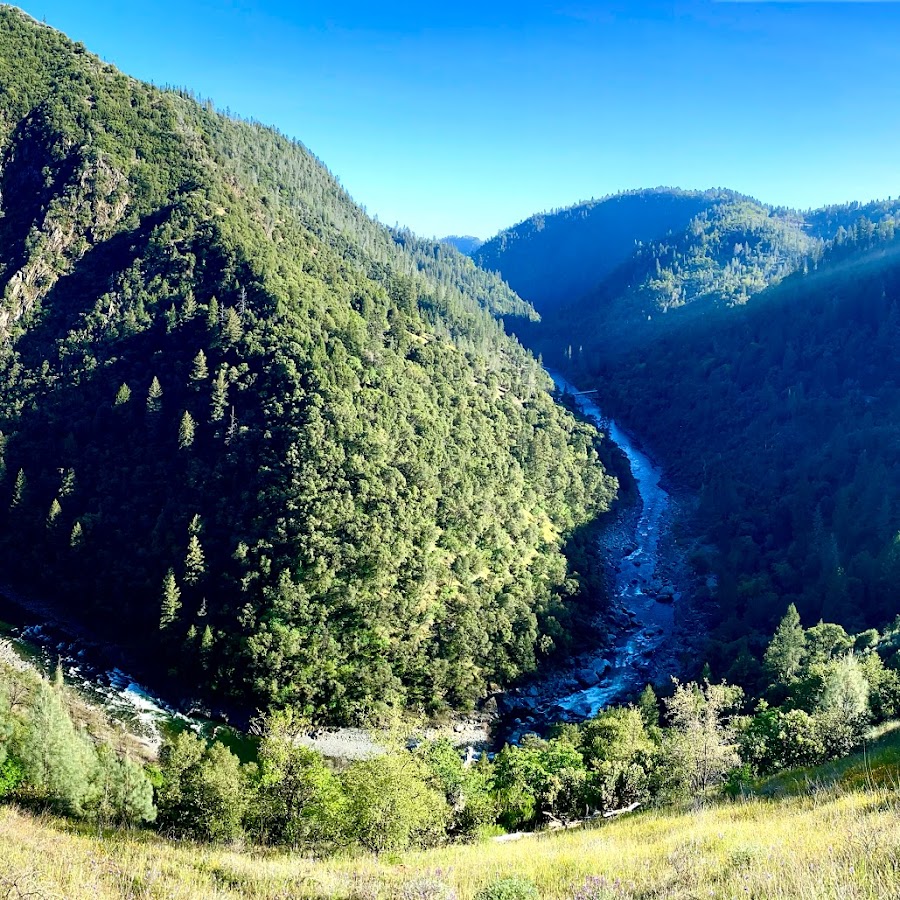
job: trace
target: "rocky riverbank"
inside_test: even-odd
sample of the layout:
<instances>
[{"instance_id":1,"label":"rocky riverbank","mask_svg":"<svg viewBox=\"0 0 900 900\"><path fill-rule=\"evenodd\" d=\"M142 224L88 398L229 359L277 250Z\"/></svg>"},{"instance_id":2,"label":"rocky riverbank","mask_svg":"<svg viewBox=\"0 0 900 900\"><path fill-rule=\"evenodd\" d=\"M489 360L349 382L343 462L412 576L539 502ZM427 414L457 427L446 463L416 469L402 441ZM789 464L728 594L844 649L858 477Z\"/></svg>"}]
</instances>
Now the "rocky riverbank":
<instances>
[{"instance_id":1,"label":"rocky riverbank","mask_svg":"<svg viewBox=\"0 0 900 900\"><path fill-rule=\"evenodd\" d=\"M496 732L498 740L516 741L529 731L541 732L554 722L580 720L594 715L603 707L629 699L648 683L660 684L683 671L697 655L703 632L703 612L711 586L689 568L691 500L678 496L664 481L661 470L627 433L606 418L592 400L576 394L576 387L551 372L559 388L571 394L583 415L594 420L627 457L634 480L633 498L619 507L610 520L600 527L597 538L607 585L607 602L598 605L593 624L596 646L506 693L499 702L500 718Z\"/></svg>"}]
</instances>

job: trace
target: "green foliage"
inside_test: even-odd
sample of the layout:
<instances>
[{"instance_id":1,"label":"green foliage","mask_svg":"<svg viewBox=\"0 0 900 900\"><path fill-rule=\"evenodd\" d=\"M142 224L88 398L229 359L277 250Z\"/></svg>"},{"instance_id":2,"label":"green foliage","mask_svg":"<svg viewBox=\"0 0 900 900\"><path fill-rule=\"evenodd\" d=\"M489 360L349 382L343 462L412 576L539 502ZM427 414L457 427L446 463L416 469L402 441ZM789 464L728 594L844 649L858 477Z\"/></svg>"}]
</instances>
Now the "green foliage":
<instances>
[{"instance_id":1,"label":"green foliage","mask_svg":"<svg viewBox=\"0 0 900 900\"><path fill-rule=\"evenodd\" d=\"M185 410L180 421L178 432L178 445L179 449L185 449L191 446L194 442L195 437L196 425L189 411Z\"/></svg>"},{"instance_id":2,"label":"green foliage","mask_svg":"<svg viewBox=\"0 0 900 900\"><path fill-rule=\"evenodd\" d=\"M790 604L773 637L765 653L764 664L771 676L780 684L787 685L794 679L799 671L806 652L806 636L801 624L799 614L795 605Z\"/></svg>"},{"instance_id":3,"label":"green foliage","mask_svg":"<svg viewBox=\"0 0 900 900\"><path fill-rule=\"evenodd\" d=\"M754 775L765 775L786 768L817 765L826 758L826 750L820 720L801 709L782 710L763 707L755 716L739 722L737 726L740 758L750 767Z\"/></svg>"},{"instance_id":4,"label":"green foliage","mask_svg":"<svg viewBox=\"0 0 900 900\"><path fill-rule=\"evenodd\" d=\"M102 745L97 749L97 767L92 786L91 816L104 826L132 827L153 822L157 814L153 801L153 787L141 766L127 758L116 755L109 747Z\"/></svg>"},{"instance_id":5,"label":"green foliage","mask_svg":"<svg viewBox=\"0 0 900 900\"><path fill-rule=\"evenodd\" d=\"M93 749L87 738L77 732L64 704L61 689L42 682L39 688L16 748L16 755L21 765L25 783L36 800L48 803L63 812L75 815L83 815L90 801L91 783L97 762Z\"/></svg>"},{"instance_id":6,"label":"green foliage","mask_svg":"<svg viewBox=\"0 0 900 900\"><path fill-rule=\"evenodd\" d=\"M506 877L492 882L478 891L475 895L475 900L538 900L539 894L536 886L531 880L521 877Z\"/></svg>"},{"instance_id":7,"label":"green foliage","mask_svg":"<svg viewBox=\"0 0 900 900\"><path fill-rule=\"evenodd\" d=\"M20 762L13 757L6 757L0 764L0 801L8 796L13 795L20 789L26 777L25 769Z\"/></svg>"},{"instance_id":8,"label":"green foliage","mask_svg":"<svg viewBox=\"0 0 900 900\"><path fill-rule=\"evenodd\" d=\"M637 706L646 728L651 729L659 725L660 714L659 701L652 685L647 684L638 699Z\"/></svg>"},{"instance_id":9,"label":"green foliage","mask_svg":"<svg viewBox=\"0 0 900 900\"><path fill-rule=\"evenodd\" d=\"M729 716L742 700L742 690L725 684L682 684L675 680L675 692L666 702L666 713L672 724L665 737L666 776L673 794L696 798L701 797L715 786L720 786L730 770L739 764L735 732Z\"/></svg>"},{"instance_id":10,"label":"green foliage","mask_svg":"<svg viewBox=\"0 0 900 900\"><path fill-rule=\"evenodd\" d=\"M146 406L148 413L155 415L161 411L162 405L162 397L163 393L161 385L156 375L154 375L149 388L146 401Z\"/></svg>"},{"instance_id":11,"label":"green foliage","mask_svg":"<svg viewBox=\"0 0 900 900\"><path fill-rule=\"evenodd\" d=\"M208 745L187 730L164 746L160 753L161 782L157 789L157 803L160 829L216 842L231 840L239 836L248 799L247 782L250 773L242 769L239 759L223 744L218 742Z\"/></svg>"},{"instance_id":12,"label":"green foliage","mask_svg":"<svg viewBox=\"0 0 900 900\"><path fill-rule=\"evenodd\" d=\"M289 710L271 714L266 720L258 751L258 770L253 801L248 815L251 833L260 841L294 846L304 844L337 844L342 842L344 801L340 783L319 754L300 745L298 740L305 730L305 723Z\"/></svg>"},{"instance_id":13,"label":"green foliage","mask_svg":"<svg viewBox=\"0 0 900 900\"><path fill-rule=\"evenodd\" d=\"M196 382L205 381L208 377L208 368L205 354L201 349L194 358L190 377L191 381Z\"/></svg>"},{"instance_id":14,"label":"green foliage","mask_svg":"<svg viewBox=\"0 0 900 900\"><path fill-rule=\"evenodd\" d=\"M471 837L477 835L485 828L494 824L497 817L497 804L493 794L490 767L483 762L472 765L465 764L459 752L446 738L435 741L426 741L417 748L416 753L424 762L429 772L431 784L444 795L450 810L450 817L446 828L449 834L456 837Z\"/></svg>"},{"instance_id":15,"label":"green foliage","mask_svg":"<svg viewBox=\"0 0 900 900\"><path fill-rule=\"evenodd\" d=\"M184 567L185 571L184 580L187 585L194 586L198 584L202 578L205 572L205 558L199 538L196 534L190 534Z\"/></svg>"},{"instance_id":16,"label":"green foliage","mask_svg":"<svg viewBox=\"0 0 900 900\"><path fill-rule=\"evenodd\" d=\"M47 516L47 524L49 528L54 525L62 511L62 507L57 498L53 498L50 505Z\"/></svg>"},{"instance_id":17,"label":"green foliage","mask_svg":"<svg viewBox=\"0 0 900 900\"><path fill-rule=\"evenodd\" d=\"M175 620L181 607L180 596L181 592L172 569L169 569L163 580L160 605L159 625L161 629L168 628Z\"/></svg>"},{"instance_id":18,"label":"green foliage","mask_svg":"<svg viewBox=\"0 0 900 900\"><path fill-rule=\"evenodd\" d=\"M20 506L24 498L27 485L27 479L24 470L20 469L17 474L15 479L10 506L11 509Z\"/></svg>"},{"instance_id":19,"label":"green foliage","mask_svg":"<svg viewBox=\"0 0 900 900\"><path fill-rule=\"evenodd\" d=\"M340 778L344 796L342 815L344 820L343 831L345 839L370 851L402 850L414 846L425 846L438 842L443 835L450 812L445 797L429 784L428 770L417 757L408 753L391 753L351 764Z\"/></svg>"},{"instance_id":20,"label":"green foliage","mask_svg":"<svg viewBox=\"0 0 900 900\"><path fill-rule=\"evenodd\" d=\"M649 685L642 695L641 707L614 708L604 711L584 724L581 730L581 751L591 775L591 798L593 807L602 810L619 809L634 803L644 803L658 790L660 758L658 719L659 714L655 695L648 696Z\"/></svg>"}]
</instances>

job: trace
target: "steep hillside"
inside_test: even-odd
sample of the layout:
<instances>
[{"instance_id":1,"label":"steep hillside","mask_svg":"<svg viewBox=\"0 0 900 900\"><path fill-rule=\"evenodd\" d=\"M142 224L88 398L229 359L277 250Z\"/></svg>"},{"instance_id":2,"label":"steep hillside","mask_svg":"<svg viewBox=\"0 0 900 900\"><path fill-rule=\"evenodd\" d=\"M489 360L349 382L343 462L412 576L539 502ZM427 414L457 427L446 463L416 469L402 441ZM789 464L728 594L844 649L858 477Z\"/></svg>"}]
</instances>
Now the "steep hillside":
<instances>
[{"instance_id":1,"label":"steep hillside","mask_svg":"<svg viewBox=\"0 0 900 900\"><path fill-rule=\"evenodd\" d=\"M900 511L898 382L900 277L897 237L900 202L893 200L829 207L804 213L772 208L734 194L720 194L682 228L639 245L597 287L569 303L546 310L541 322L515 325L523 340L584 387L599 388L602 406L645 441L671 474L701 497L700 527L719 553L696 560L717 574L720 625L710 655L714 670L755 690L767 633L792 601L808 621L823 616L855 628L888 625L900 607L896 584ZM555 280L559 265L552 239L533 228L530 243L531 272ZM577 269L568 284L596 277L595 259L567 263ZM609 238L610 257L620 257L632 220L625 215L619 236ZM587 214L579 224L570 211L564 220L586 240L594 228ZM517 287L518 264L513 252L498 268Z\"/></svg>"},{"instance_id":2,"label":"steep hillside","mask_svg":"<svg viewBox=\"0 0 900 900\"><path fill-rule=\"evenodd\" d=\"M566 209L536 215L502 232L484 244L472 256L485 269L498 272L523 297L533 303L541 314L566 306L595 289L644 244L665 238L671 232L682 232L693 218L717 203L738 199L737 195L720 191L692 192L663 188L621 194L576 205Z\"/></svg>"},{"instance_id":3,"label":"steep hillside","mask_svg":"<svg viewBox=\"0 0 900 900\"><path fill-rule=\"evenodd\" d=\"M572 360L582 384L599 387L607 409L628 423L660 454L673 476L700 493L702 527L721 552L710 561L718 575L721 623L711 659L715 671L751 686L758 677L765 635L790 601L808 622L824 617L855 628L884 626L897 616L900 513L900 250L893 219L871 226L867 219L823 247L817 269L795 274L740 309L714 309L701 319L674 320L669 330L613 358L599 349Z\"/></svg>"},{"instance_id":4,"label":"steep hillside","mask_svg":"<svg viewBox=\"0 0 900 900\"><path fill-rule=\"evenodd\" d=\"M306 148L256 124L231 120L188 97L134 82L45 26L8 7L0 8L0 334L0 422L2 457L0 556L6 576L142 649L147 663L167 672L178 690L249 708L290 702L317 719L348 720L400 703L435 709L470 705L494 683L510 680L565 640L565 626L579 582L560 551L567 534L607 508L617 487L599 464L597 434L551 402L547 377L493 316L534 318L534 311L502 283L447 246L389 231L367 218Z\"/></svg>"},{"instance_id":5,"label":"steep hillside","mask_svg":"<svg viewBox=\"0 0 900 900\"><path fill-rule=\"evenodd\" d=\"M524 322L514 327L526 342L552 356L563 348L567 355L583 353L617 354L642 345L680 324L704 317L712 308L741 306L762 291L800 269L815 269L826 243L810 234L810 226L800 214L770 208L756 201L733 194L721 195L686 223L661 238L633 245L630 254L594 288L545 314L540 327ZM555 255L534 257L532 264L553 271L558 264ZM582 274L594 268L589 261L580 267Z\"/></svg>"}]
</instances>

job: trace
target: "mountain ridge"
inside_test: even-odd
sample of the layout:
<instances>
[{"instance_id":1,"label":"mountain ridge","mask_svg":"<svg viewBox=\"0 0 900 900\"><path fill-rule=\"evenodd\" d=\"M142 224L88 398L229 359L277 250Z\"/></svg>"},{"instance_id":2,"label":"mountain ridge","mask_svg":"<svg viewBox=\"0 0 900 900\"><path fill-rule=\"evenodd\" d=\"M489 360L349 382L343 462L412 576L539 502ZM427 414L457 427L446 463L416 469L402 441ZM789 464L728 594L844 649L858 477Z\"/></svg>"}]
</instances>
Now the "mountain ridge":
<instances>
[{"instance_id":1,"label":"mountain ridge","mask_svg":"<svg viewBox=\"0 0 900 900\"><path fill-rule=\"evenodd\" d=\"M0 9L0 70L6 89L0 99L0 181L5 215L0 221L3 346L0 355L2 518L0 553L11 576L89 617L131 645L139 633L148 665L190 695L240 707L292 705L319 721L357 721L397 707L466 708L564 643L582 581L560 552L569 536L610 506L617 486L599 462L597 433L552 402L549 379L494 316L535 318L535 312L498 279L447 246L373 223L303 146L257 124L229 119L183 92L162 91L127 78L60 34L5 6Z\"/></svg>"}]
</instances>

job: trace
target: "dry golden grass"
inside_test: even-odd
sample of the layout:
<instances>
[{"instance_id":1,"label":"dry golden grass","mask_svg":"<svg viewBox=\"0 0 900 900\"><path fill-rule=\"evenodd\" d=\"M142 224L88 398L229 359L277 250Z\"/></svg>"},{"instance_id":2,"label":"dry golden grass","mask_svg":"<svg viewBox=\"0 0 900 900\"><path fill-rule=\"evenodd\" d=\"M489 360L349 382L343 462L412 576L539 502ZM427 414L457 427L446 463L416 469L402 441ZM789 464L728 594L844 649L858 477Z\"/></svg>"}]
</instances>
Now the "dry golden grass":
<instances>
[{"instance_id":1,"label":"dry golden grass","mask_svg":"<svg viewBox=\"0 0 900 900\"><path fill-rule=\"evenodd\" d=\"M98 836L54 820L37 818L11 808L0 809L0 898L23 896L72 900L105 900L109 898L258 898L262 900L335 897L367 899L402 897L408 900L436 900L422 879L441 882L465 900L497 877L514 873L534 880L543 898L572 898L591 876L605 876L608 888L594 893L595 900L618 898L719 898L871 900L900 897L900 796L892 789L882 787L854 792L842 790L811 796L726 803L697 810L647 812L586 829L527 838L511 843L452 847L385 858L361 857L316 862L296 855L168 843L150 834Z\"/></svg>"}]
</instances>

